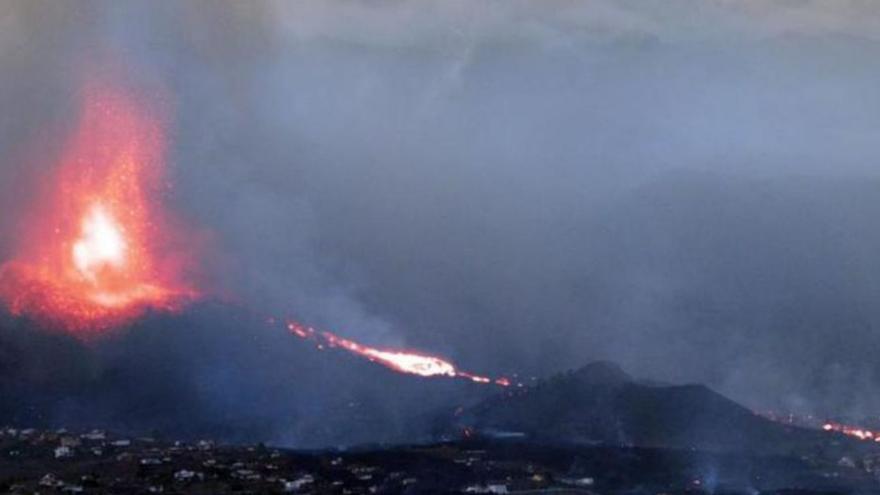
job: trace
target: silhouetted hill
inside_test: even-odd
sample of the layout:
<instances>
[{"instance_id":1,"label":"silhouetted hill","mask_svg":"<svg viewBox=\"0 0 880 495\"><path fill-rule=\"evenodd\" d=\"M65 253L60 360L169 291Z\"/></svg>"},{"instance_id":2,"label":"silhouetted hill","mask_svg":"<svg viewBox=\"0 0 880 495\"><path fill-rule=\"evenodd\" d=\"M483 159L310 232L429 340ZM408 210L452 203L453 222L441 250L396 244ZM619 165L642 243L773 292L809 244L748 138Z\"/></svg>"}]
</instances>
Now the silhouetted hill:
<instances>
[{"instance_id":1,"label":"silhouetted hill","mask_svg":"<svg viewBox=\"0 0 880 495\"><path fill-rule=\"evenodd\" d=\"M651 447L690 448L713 450L742 450L784 453L818 446L829 439L820 432L780 424L757 415L748 409L702 385L659 385L636 381L613 363L597 362L573 371L554 376L534 386L492 397L466 410L457 417L457 427L469 427L484 434L495 435L523 434L533 440L572 443L597 443Z\"/></svg>"}]
</instances>

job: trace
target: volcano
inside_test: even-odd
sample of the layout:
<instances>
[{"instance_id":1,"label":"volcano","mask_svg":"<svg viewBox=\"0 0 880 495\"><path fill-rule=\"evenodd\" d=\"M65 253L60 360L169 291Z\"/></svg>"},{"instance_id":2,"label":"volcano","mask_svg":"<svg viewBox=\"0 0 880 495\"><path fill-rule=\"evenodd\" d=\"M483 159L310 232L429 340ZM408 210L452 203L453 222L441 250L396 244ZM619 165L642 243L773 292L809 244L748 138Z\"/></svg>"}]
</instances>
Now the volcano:
<instances>
[{"instance_id":1,"label":"volcano","mask_svg":"<svg viewBox=\"0 0 880 495\"><path fill-rule=\"evenodd\" d=\"M208 438L241 443L263 442L304 447L342 446L430 441L432 431L458 405L475 403L497 390L472 381L447 378L428 379L414 374L400 373L340 348L315 349L313 343L274 329L246 308L214 300L197 301L178 312L152 311L107 338L84 340L65 332L41 331L39 323L0 310L0 398L0 425L49 428L104 428L137 436L154 431L173 437L193 440Z\"/></svg>"},{"instance_id":2,"label":"volcano","mask_svg":"<svg viewBox=\"0 0 880 495\"><path fill-rule=\"evenodd\" d=\"M149 310L177 310L198 293L183 279L195 241L185 235L161 204L171 186L165 176L163 120L155 109L157 102L143 98L126 85L107 81L92 81L81 88L78 116L72 134L64 139L65 147L27 214L22 217L15 257L0 264L0 297L13 314L26 315L43 322L47 328L62 330L81 337L90 337L131 322ZM176 249L187 244L187 250Z\"/></svg>"},{"instance_id":3,"label":"volcano","mask_svg":"<svg viewBox=\"0 0 880 495\"><path fill-rule=\"evenodd\" d=\"M692 449L714 451L745 451L767 453L786 453L810 449L829 440L822 432L781 424L758 415L747 408L703 385L694 384L674 385L652 383L635 379L615 364L607 362L594 362L579 369L554 376L531 387L494 396L462 412L455 420L455 428L500 437L523 437L540 442Z\"/></svg>"}]
</instances>

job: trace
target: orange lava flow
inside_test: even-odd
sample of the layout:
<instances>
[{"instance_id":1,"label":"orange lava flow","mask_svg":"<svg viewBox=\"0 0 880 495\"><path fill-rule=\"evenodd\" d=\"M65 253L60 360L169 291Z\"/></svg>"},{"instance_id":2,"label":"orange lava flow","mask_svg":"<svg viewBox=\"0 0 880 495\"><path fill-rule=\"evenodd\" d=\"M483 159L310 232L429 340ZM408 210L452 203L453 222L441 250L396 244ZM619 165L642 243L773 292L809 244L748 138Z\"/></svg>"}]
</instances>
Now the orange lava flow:
<instances>
[{"instance_id":1,"label":"orange lava flow","mask_svg":"<svg viewBox=\"0 0 880 495\"><path fill-rule=\"evenodd\" d=\"M181 243L159 201L168 186L164 176L164 132L161 119L125 89L108 85L92 84L83 89L78 121L40 195L22 226L15 256L0 266L0 296L14 315L24 315L84 338L131 321L150 309L175 310L197 295L195 290L180 279L185 259L167 249L171 242Z\"/></svg>"},{"instance_id":2,"label":"orange lava flow","mask_svg":"<svg viewBox=\"0 0 880 495\"><path fill-rule=\"evenodd\" d=\"M822 425L823 431L841 433L845 435L863 440L878 442L880 442L880 432L870 430L865 428L832 422L827 422Z\"/></svg>"},{"instance_id":3,"label":"orange lava flow","mask_svg":"<svg viewBox=\"0 0 880 495\"><path fill-rule=\"evenodd\" d=\"M418 352L390 349L379 349L361 344L326 331L317 331L312 328L293 321L288 321L285 326L290 333L303 339L312 341L319 348L326 346L340 348L382 365L396 372L411 374L427 377L443 377L460 378L481 384L493 384L505 387L512 385L509 379L502 377L494 379L459 370L454 364L442 358Z\"/></svg>"},{"instance_id":4,"label":"orange lava flow","mask_svg":"<svg viewBox=\"0 0 880 495\"><path fill-rule=\"evenodd\" d=\"M872 430L865 427L842 423L834 421L820 421L820 418L811 414L805 415L801 415L793 413L780 413L773 411L765 411L758 414L771 420L782 423L807 428L821 428L822 431L830 433L838 433L861 440L880 443L880 430Z\"/></svg>"}]
</instances>

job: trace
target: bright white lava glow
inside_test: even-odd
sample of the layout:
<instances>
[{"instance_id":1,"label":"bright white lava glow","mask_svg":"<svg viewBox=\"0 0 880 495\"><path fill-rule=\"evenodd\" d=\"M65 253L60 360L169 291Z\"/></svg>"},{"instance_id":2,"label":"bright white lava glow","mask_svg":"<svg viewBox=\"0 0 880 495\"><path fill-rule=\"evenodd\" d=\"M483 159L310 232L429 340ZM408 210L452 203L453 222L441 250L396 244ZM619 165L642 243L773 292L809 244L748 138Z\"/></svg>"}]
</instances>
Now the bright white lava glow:
<instances>
[{"instance_id":1,"label":"bright white lava glow","mask_svg":"<svg viewBox=\"0 0 880 495\"><path fill-rule=\"evenodd\" d=\"M92 207L88 214L82 221L81 228L81 236L73 245L72 252L74 265L81 274L90 280L96 281L98 270L106 266L120 267L124 264L126 247L121 228L100 204Z\"/></svg>"},{"instance_id":2,"label":"bright white lava glow","mask_svg":"<svg viewBox=\"0 0 880 495\"><path fill-rule=\"evenodd\" d=\"M367 349L363 351L363 355L374 358L383 362L392 364L398 370L423 376L444 376L455 377L457 374L456 368L450 363L438 358L430 356L425 356L401 352L383 351L372 349Z\"/></svg>"}]
</instances>

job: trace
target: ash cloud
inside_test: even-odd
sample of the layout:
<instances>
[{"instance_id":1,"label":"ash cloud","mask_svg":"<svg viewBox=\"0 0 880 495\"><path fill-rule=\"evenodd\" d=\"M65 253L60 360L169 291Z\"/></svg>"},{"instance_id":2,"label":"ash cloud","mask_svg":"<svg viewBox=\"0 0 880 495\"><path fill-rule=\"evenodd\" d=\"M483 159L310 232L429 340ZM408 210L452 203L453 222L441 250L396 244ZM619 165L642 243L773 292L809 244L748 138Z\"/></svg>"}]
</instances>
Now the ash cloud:
<instances>
[{"instance_id":1,"label":"ash cloud","mask_svg":"<svg viewBox=\"0 0 880 495\"><path fill-rule=\"evenodd\" d=\"M27 203L73 115L76 80L95 55L111 52L136 80L165 87L173 110L168 156L175 184L174 209L188 221L214 231L217 250L205 260L221 292L258 311L284 312L375 344L404 345L437 351L476 371L544 375L596 359L613 359L635 374L664 380L704 382L755 408L793 409L831 414L876 414L879 272L875 219L880 211L880 184L874 163L880 116L880 9L872 2L726 2L184 2L12 2L0 7L0 209L0 254L11 250L20 205ZM76 384L34 383L21 397L44 396L57 417L83 417L90 406L115 421L162 397L184 405L157 415L169 424L182 419L243 439L251 424L267 424L258 436L298 443L297 427L343 406L351 393L328 390L327 372L340 384L353 380L369 391L358 396L379 403L388 390L364 385L358 368L336 372L324 360L277 349L287 340L251 336L259 325L214 325L225 318L210 313L187 321L166 321L119 338L115 355L54 337L42 344L8 344L6 357L39 375L44 361L75 367ZM121 383L153 379L159 382L140 403ZM3 342L45 341L9 322ZM403 405L383 412L387 425L405 423L413 412ZM5 403L6 417L27 418L30 410ZM206 341L215 352L196 367Z\"/></svg>"}]
</instances>

